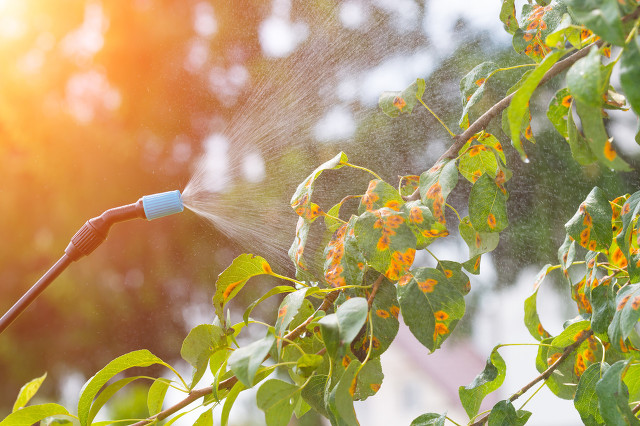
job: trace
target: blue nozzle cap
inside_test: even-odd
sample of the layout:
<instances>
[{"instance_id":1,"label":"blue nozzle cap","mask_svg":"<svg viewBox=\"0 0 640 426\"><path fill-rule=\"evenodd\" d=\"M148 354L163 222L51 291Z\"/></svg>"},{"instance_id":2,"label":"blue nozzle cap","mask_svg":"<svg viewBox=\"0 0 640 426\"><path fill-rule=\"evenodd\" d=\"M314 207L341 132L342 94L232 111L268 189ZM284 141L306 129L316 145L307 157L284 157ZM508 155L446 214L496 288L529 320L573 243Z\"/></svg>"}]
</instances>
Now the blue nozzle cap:
<instances>
[{"instance_id":1,"label":"blue nozzle cap","mask_svg":"<svg viewBox=\"0 0 640 426\"><path fill-rule=\"evenodd\" d=\"M142 198L143 206L146 218L150 220L159 218L181 212L184 210L180 191L176 190L144 196Z\"/></svg>"}]
</instances>

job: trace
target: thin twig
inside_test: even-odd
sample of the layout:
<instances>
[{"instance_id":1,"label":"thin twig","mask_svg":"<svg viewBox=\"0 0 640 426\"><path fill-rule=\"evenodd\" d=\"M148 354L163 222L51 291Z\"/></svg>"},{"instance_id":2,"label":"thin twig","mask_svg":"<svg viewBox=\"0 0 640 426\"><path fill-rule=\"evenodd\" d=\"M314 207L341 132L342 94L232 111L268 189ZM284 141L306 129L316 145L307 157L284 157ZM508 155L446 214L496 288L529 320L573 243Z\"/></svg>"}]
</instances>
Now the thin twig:
<instances>
[{"instance_id":1,"label":"thin twig","mask_svg":"<svg viewBox=\"0 0 640 426\"><path fill-rule=\"evenodd\" d=\"M561 356L550 366L542 373L515 393L509 398L509 402L513 402L538 383L543 380L547 380L551 375L560 365L564 361L568 358L570 354L586 340L593 335L593 331L590 330L585 332L573 343L565 348ZM480 426L486 422L491 412L489 412L473 423L469 426Z\"/></svg>"},{"instance_id":2,"label":"thin twig","mask_svg":"<svg viewBox=\"0 0 640 426\"><path fill-rule=\"evenodd\" d=\"M176 404L168 408L153 416L135 423L130 426L141 426L149 424L155 421L159 421L166 418L192 403L200 398L213 393L213 386L207 387L191 391L188 396ZM284 339L289 340L293 340L301 335L306 329L306 327L315 317L316 312L328 310L340 293L339 288L337 290L327 294L323 301L314 314L308 317L307 320L286 335ZM218 390L231 389L238 381L237 376L233 376L219 383ZM283 346L288 343L283 340ZM268 354L265 360L269 358Z\"/></svg>"},{"instance_id":3,"label":"thin twig","mask_svg":"<svg viewBox=\"0 0 640 426\"><path fill-rule=\"evenodd\" d=\"M632 413L634 414L634 417L640 410L640 403L639 403L632 409Z\"/></svg>"},{"instance_id":4,"label":"thin twig","mask_svg":"<svg viewBox=\"0 0 640 426\"><path fill-rule=\"evenodd\" d=\"M376 281L373 284L371 292L368 298L368 302L369 308L371 307L376 294L384 278L384 274L380 274Z\"/></svg>"}]
</instances>

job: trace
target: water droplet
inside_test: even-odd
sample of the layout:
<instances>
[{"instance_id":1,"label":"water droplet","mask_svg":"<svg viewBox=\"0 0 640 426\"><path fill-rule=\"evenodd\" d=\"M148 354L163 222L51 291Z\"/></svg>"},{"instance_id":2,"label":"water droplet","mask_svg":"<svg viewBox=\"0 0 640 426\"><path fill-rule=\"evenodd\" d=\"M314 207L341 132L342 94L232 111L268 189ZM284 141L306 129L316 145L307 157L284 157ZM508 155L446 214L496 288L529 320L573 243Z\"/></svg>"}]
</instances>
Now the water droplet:
<instances>
[{"instance_id":1,"label":"water droplet","mask_svg":"<svg viewBox=\"0 0 640 426\"><path fill-rule=\"evenodd\" d=\"M530 159L527 157L525 157L523 161L525 162L523 163L528 163L526 164L530 163Z\"/></svg>"}]
</instances>

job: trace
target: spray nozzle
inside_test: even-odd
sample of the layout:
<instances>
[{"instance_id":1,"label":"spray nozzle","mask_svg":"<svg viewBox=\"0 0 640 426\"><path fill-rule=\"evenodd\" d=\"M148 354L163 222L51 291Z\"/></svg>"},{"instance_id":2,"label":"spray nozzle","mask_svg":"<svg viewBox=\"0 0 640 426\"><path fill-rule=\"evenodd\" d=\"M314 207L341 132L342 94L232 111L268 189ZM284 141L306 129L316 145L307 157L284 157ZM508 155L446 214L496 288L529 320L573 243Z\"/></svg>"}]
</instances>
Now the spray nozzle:
<instances>
[{"instance_id":1,"label":"spray nozzle","mask_svg":"<svg viewBox=\"0 0 640 426\"><path fill-rule=\"evenodd\" d=\"M151 220L181 212L184 210L180 191L176 190L172 191L143 196L142 201L145 215L148 220Z\"/></svg>"}]
</instances>

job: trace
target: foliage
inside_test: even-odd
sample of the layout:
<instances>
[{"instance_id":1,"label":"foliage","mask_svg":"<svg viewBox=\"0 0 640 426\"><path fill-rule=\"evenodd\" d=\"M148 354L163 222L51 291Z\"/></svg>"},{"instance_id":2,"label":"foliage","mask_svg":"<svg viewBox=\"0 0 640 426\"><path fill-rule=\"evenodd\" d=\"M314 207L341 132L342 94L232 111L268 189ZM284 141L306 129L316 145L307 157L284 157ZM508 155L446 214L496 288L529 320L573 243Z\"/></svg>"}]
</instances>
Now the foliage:
<instances>
[{"instance_id":1,"label":"foliage","mask_svg":"<svg viewBox=\"0 0 640 426\"><path fill-rule=\"evenodd\" d=\"M512 176L499 138L485 129L501 111L504 131L521 160L527 161L527 141L533 142L529 101L539 86L566 70L566 85L550 101L547 117L568 143L575 161L625 172L631 167L620 157L605 129L606 108L627 108L625 96L634 112L639 112L637 78L640 73L637 38L640 10L636 1L585 2L565 0L525 4L518 23L513 0L504 0L500 18L513 38L514 49L530 59L529 68L501 101L471 123L469 116L475 116L486 85L495 74L508 71L492 63L479 64L460 83L464 109L460 121L463 132L453 136L451 148L417 179L404 176L396 187L369 170L351 163L343 151L314 170L297 188L290 203L299 218L289 255L296 268L296 278L276 274L264 258L243 253L218 278L213 299L216 324L199 325L189 333L180 353L195 369L190 384L176 373L178 381L155 380L148 393L149 417L135 424L146 424L180 414L180 407L200 399L203 406L223 406L221 423L225 425L236 396L247 388L257 387L257 406L264 411L267 425L283 425L313 409L330 420L332 425L358 425L353 402L375 395L383 381L380 356L395 340L400 316L416 339L432 352L441 348L465 313L465 297L469 291L469 274L478 274L483 254L493 251L508 225L509 180ZM640 192L615 197L596 186L565 225L566 238L558 253L558 265L545 265L533 284L533 293L523 302L526 328L540 345L535 363L540 375L486 413L477 414L482 400L502 385L507 367L495 346L484 369L470 384L458 390L470 424L525 424L532 413L514 407L513 402L542 380L558 398L571 399L585 424L639 424L638 353L640 346L637 324L640 317ZM146 350L125 354L108 364L86 383L80 396L77 416L70 416L82 426L88 426L109 397L136 378L109 381L126 368L168 364ZM536 308L537 292L546 275L560 269L580 312L557 336L551 336L541 323ZM326 211L312 200L316 182L327 174L367 172L374 176L366 189ZM413 267L416 253L439 239L456 237L448 209L458 221L458 234L469 247L468 259L462 263L437 259L437 268ZM249 306L243 322L231 324L227 302L244 288L252 277L265 274L288 281ZM54 404L24 406L44 378L24 385L13 412L1 424L32 423L52 415L69 415L67 410ZM268 297L288 292L260 338L239 347L237 339L251 319L250 310ZM421 100L427 83L421 78L402 92L386 92L379 98L382 111L392 117L411 113ZM306 256L309 232L323 218L328 240L318 275ZM459 173L472 185L468 197L468 216L462 217L446 201L459 184ZM185 393L183 404L162 410L162 401L168 385L180 387ZM445 424L445 414L427 413L415 419L413 424ZM348 219L339 217L342 203L360 198L359 207ZM208 366L216 379L209 387L193 390ZM620 88L612 87L611 74L620 61ZM213 421L209 410L197 421L206 425ZM605 62L614 45L617 58ZM580 129L574 118L574 109L580 119ZM284 374L270 378L277 370Z\"/></svg>"}]
</instances>

